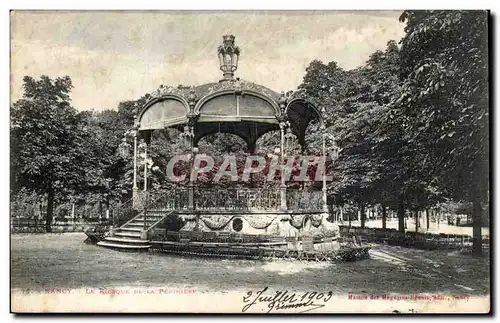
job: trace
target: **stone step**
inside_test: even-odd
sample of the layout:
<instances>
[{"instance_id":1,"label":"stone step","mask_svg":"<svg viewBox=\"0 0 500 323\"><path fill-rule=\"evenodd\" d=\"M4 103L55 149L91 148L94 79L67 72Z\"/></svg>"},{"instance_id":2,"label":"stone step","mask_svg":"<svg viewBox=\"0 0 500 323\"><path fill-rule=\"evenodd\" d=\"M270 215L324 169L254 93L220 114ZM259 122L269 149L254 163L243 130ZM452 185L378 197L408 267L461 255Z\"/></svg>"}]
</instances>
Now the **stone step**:
<instances>
[{"instance_id":1,"label":"stone step","mask_svg":"<svg viewBox=\"0 0 500 323\"><path fill-rule=\"evenodd\" d=\"M129 223L123 226L126 227L144 227L144 222L132 222L130 223Z\"/></svg>"},{"instance_id":2,"label":"stone step","mask_svg":"<svg viewBox=\"0 0 500 323\"><path fill-rule=\"evenodd\" d=\"M165 216L166 215L156 216L150 216L148 215L147 217L148 221L152 219L159 220ZM144 221L144 219L142 216L141 218L137 218L132 221L133 222L137 221L140 222Z\"/></svg>"},{"instance_id":3,"label":"stone step","mask_svg":"<svg viewBox=\"0 0 500 323\"><path fill-rule=\"evenodd\" d=\"M127 244L146 244L150 242L148 240L134 239L130 237L106 237L105 240L106 241L122 243Z\"/></svg>"},{"instance_id":4,"label":"stone step","mask_svg":"<svg viewBox=\"0 0 500 323\"><path fill-rule=\"evenodd\" d=\"M141 234L141 233L124 232L117 232L116 231L115 236L125 237L140 238Z\"/></svg>"},{"instance_id":5,"label":"stone step","mask_svg":"<svg viewBox=\"0 0 500 323\"><path fill-rule=\"evenodd\" d=\"M164 210L154 210L148 209L147 212L149 214L164 214L172 211ZM144 214L143 212L142 214Z\"/></svg>"},{"instance_id":6,"label":"stone step","mask_svg":"<svg viewBox=\"0 0 500 323\"><path fill-rule=\"evenodd\" d=\"M146 250L150 248L152 246L149 244L134 245L128 244L118 243L105 241L101 241L97 243L97 245L110 248L124 249L135 250Z\"/></svg>"},{"instance_id":7,"label":"stone step","mask_svg":"<svg viewBox=\"0 0 500 323\"><path fill-rule=\"evenodd\" d=\"M118 229L121 231L125 231L142 232L143 230L142 226L141 228L129 227L128 227L125 226Z\"/></svg>"},{"instance_id":8,"label":"stone step","mask_svg":"<svg viewBox=\"0 0 500 323\"><path fill-rule=\"evenodd\" d=\"M128 223L143 223L144 221L144 219L142 218L138 219L134 219L130 222Z\"/></svg>"}]
</instances>

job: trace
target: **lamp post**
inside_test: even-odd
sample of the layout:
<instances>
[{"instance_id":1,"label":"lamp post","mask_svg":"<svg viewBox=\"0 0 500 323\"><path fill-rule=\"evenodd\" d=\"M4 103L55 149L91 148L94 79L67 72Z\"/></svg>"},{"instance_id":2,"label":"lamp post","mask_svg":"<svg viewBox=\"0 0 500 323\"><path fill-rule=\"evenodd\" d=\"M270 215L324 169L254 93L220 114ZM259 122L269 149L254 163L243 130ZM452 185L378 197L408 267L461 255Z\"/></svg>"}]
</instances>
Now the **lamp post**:
<instances>
[{"instance_id":1,"label":"lamp post","mask_svg":"<svg viewBox=\"0 0 500 323\"><path fill-rule=\"evenodd\" d=\"M325 129L323 136L323 146L324 151L323 153L325 157L325 165L326 163L326 156L330 155L330 159L332 163L336 161L339 157L341 150L336 144L335 137L331 134L327 133ZM341 207L340 210L340 218L336 218L336 222L338 221L342 222L342 217L343 211ZM323 177L324 181L324 187L326 187L326 179L325 181L326 173L326 164L325 166L325 176ZM329 140L328 147L324 147L326 146L326 141Z\"/></svg>"},{"instance_id":2,"label":"lamp post","mask_svg":"<svg viewBox=\"0 0 500 323\"><path fill-rule=\"evenodd\" d=\"M283 211L287 210L286 190L285 175L286 171L285 162L284 142L285 138L285 126L286 126L285 122L281 122L279 123L280 131L280 153L281 173L281 177L280 194L281 198L280 209Z\"/></svg>"},{"instance_id":3,"label":"lamp post","mask_svg":"<svg viewBox=\"0 0 500 323\"><path fill-rule=\"evenodd\" d=\"M194 162L196 158L196 156L199 150L198 147L192 147L192 155L193 153L191 164L190 170L191 168L190 177L190 192L189 194L190 200L189 204L192 209L194 210L195 208L195 204L194 200L195 196L195 191L194 193L195 187L194 182L192 178L191 179L191 174L193 170L194 166ZM197 221L197 225L198 227L198 223Z\"/></svg>"},{"instance_id":4,"label":"lamp post","mask_svg":"<svg viewBox=\"0 0 500 323\"><path fill-rule=\"evenodd\" d=\"M135 208L137 205L137 195L138 191L137 180L137 141L138 127L134 126L126 131L122 140L118 148L121 157L125 159L128 158L130 146L127 141L127 137L132 136L134 141L133 152L133 184L132 191L133 207Z\"/></svg>"},{"instance_id":5,"label":"lamp post","mask_svg":"<svg viewBox=\"0 0 500 323\"><path fill-rule=\"evenodd\" d=\"M130 146L127 141L127 139L125 135L124 135L120 144L118 147L118 151L121 158L125 159L128 158L128 157Z\"/></svg>"},{"instance_id":6,"label":"lamp post","mask_svg":"<svg viewBox=\"0 0 500 323\"><path fill-rule=\"evenodd\" d=\"M288 153L291 153L293 148L293 145L294 135L292 131L290 122L287 121L286 124L286 132L284 136L285 138L285 148Z\"/></svg>"},{"instance_id":7,"label":"lamp post","mask_svg":"<svg viewBox=\"0 0 500 323\"><path fill-rule=\"evenodd\" d=\"M137 182L137 130L134 130L133 133L134 145L134 149L133 168L133 196L134 206L136 203L137 193L138 189Z\"/></svg>"},{"instance_id":8,"label":"lamp post","mask_svg":"<svg viewBox=\"0 0 500 323\"><path fill-rule=\"evenodd\" d=\"M194 155L198 151L198 147L194 147L194 127L187 124L184 127L184 131L181 135L184 139L184 140L187 146L188 144L193 154L193 156L191 156L189 176L188 202L188 208L192 210L193 208L194 210L194 184L191 178L191 174L193 166L194 160Z\"/></svg>"},{"instance_id":9,"label":"lamp post","mask_svg":"<svg viewBox=\"0 0 500 323\"><path fill-rule=\"evenodd\" d=\"M148 164L147 153L147 144L144 142L143 142L138 146L139 151L143 151L143 154L142 152L141 157L143 157L144 169L144 184L143 191L146 192L147 190L147 168Z\"/></svg>"},{"instance_id":10,"label":"lamp post","mask_svg":"<svg viewBox=\"0 0 500 323\"><path fill-rule=\"evenodd\" d=\"M223 35L223 43L218 48L218 54L220 66L220 69L223 73L223 81L229 80L233 80L234 76L234 72L237 70L240 51L239 47L235 45L235 35Z\"/></svg>"},{"instance_id":11,"label":"lamp post","mask_svg":"<svg viewBox=\"0 0 500 323\"><path fill-rule=\"evenodd\" d=\"M280 198L280 209L283 211L287 210L286 186L285 181L285 168L284 163L285 151L285 129L287 125L286 108L288 101L288 99L283 90L279 99L280 113L278 120L279 121L280 135L280 162L282 167L281 172Z\"/></svg>"}]
</instances>

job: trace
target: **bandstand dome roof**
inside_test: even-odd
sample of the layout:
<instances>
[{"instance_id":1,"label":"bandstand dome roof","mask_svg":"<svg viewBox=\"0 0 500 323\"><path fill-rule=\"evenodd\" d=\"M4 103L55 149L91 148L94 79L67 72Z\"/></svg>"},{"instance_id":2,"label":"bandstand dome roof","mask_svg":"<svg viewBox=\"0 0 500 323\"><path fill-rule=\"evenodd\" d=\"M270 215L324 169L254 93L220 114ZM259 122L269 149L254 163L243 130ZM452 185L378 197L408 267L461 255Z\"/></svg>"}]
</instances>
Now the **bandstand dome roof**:
<instances>
[{"instance_id":1,"label":"bandstand dome roof","mask_svg":"<svg viewBox=\"0 0 500 323\"><path fill-rule=\"evenodd\" d=\"M204 136L215 133L232 133L242 138L246 142L249 149L253 149L258 138L268 131L280 130L280 123L284 128L289 126L298 139L300 144L304 145L305 130L310 122L315 119L322 123L322 116L316 105L309 99L299 92L278 93L264 86L234 77L239 55L239 49L234 43L234 36L226 35L223 44L218 49L221 60L221 69L224 73L224 78L218 82L204 84L198 86L182 87L161 86L151 94L151 98L142 108L137 115L136 124L140 132L147 134L154 130L170 127L186 131L189 127L193 134L193 143L196 147L198 142Z\"/></svg>"}]
</instances>

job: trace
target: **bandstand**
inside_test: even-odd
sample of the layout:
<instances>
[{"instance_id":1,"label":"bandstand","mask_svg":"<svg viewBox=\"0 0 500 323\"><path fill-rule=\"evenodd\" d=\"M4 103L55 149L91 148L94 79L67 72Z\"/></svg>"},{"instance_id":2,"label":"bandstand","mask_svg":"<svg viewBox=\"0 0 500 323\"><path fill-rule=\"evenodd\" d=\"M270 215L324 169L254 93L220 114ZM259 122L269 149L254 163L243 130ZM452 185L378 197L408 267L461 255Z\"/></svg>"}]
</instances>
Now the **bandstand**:
<instances>
[{"instance_id":1,"label":"bandstand","mask_svg":"<svg viewBox=\"0 0 500 323\"><path fill-rule=\"evenodd\" d=\"M261 237L255 241L272 242L271 236L285 238L305 236L338 235L338 226L326 220L328 216L326 177L323 172L321 189L311 190L288 190L283 179L278 188L268 189L257 188L241 189L234 188L214 189L198 186L192 181L185 187L154 194L147 191L148 168L144 167L144 190L139 190L137 180L137 144L140 139L144 140L147 149L154 131L169 128L178 129L194 156L198 153L198 143L206 136L217 133L229 133L244 139L248 153L254 152L258 138L271 131L279 131L281 146L278 153L282 162L285 157L285 136L294 135L303 152L307 149L306 130L313 120L324 130L322 112L314 102L299 92L276 92L263 86L236 78L234 74L237 69L240 52L233 35L225 35L217 51L223 78L216 82L193 87L178 87L160 86L137 114L134 128L131 133L134 138L133 199L113 212L124 220L113 230L98 245L120 249L146 249L151 247L155 241L169 241L171 233L181 240L183 234L189 235L190 242L199 238L215 241L221 237L233 237L235 242L252 237ZM323 161L327 159L325 144L325 135L323 135L322 149Z\"/></svg>"}]
</instances>

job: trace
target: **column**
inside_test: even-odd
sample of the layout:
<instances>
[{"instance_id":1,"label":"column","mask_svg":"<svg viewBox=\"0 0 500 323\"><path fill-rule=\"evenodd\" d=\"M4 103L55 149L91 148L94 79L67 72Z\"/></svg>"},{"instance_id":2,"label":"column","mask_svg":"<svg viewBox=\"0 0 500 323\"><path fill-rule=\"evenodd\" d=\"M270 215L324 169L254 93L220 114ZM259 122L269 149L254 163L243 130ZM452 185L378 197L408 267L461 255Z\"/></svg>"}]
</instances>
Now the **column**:
<instances>
[{"instance_id":1,"label":"column","mask_svg":"<svg viewBox=\"0 0 500 323\"><path fill-rule=\"evenodd\" d=\"M197 150L194 149L194 127L189 127L188 138L192 156L191 157L189 176L189 180L188 201L188 208L193 211L195 207L194 202L194 183L191 177L191 173L193 169L195 156L197 151Z\"/></svg>"},{"instance_id":2,"label":"column","mask_svg":"<svg viewBox=\"0 0 500 323\"><path fill-rule=\"evenodd\" d=\"M324 166L323 164L322 184L322 188L323 208L323 212L328 213L327 197L326 176L327 169L326 160L326 147L325 128L323 124L321 128L322 132L322 151Z\"/></svg>"},{"instance_id":3,"label":"column","mask_svg":"<svg viewBox=\"0 0 500 323\"><path fill-rule=\"evenodd\" d=\"M285 172L284 168L281 168L281 178L280 195L281 201L280 205L280 209L284 211L287 210L286 191L285 179L284 172ZM284 131L285 131L283 123L280 123L280 140L281 138L280 147L280 155L281 163L283 166L284 162Z\"/></svg>"},{"instance_id":4,"label":"column","mask_svg":"<svg viewBox=\"0 0 500 323\"><path fill-rule=\"evenodd\" d=\"M137 130L134 130L133 135L134 141L133 162L133 186L132 190L133 208L138 208L138 196L137 175Z\"/></svg>"},{"instance_id":5,"label":"column","mask_svg":"<svg viewBox=\"0 0 500 323\"><path fill-rule=\"evenodd\" d=\"M147 146L148 148L147 143L145 143L144 148L144 187L143 189L146 193L147 189Z\"/></svg>"}]
</instances>

